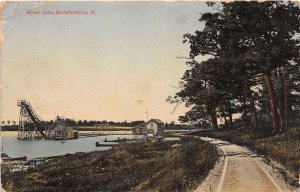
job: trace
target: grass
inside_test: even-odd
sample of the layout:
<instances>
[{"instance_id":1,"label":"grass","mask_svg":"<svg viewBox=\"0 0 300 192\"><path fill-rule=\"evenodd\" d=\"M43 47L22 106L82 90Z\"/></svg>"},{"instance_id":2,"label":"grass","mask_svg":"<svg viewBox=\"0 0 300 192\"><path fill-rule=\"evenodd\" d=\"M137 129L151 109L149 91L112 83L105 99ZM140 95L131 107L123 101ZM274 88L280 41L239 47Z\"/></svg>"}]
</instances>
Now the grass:
<instances>
[{"instance_id":1,"label":"grass","mask_svg":"<svg viewBox=\"0 0 300 192\"><path fill-rule=\"evenodd\" d=\"M213 147L209 143L193 138L185 138L180 141L166 141L138 143L124 143L109 151L85 153L79 153L56 158L35 167L26 171L14 172L10 172L9 164L2 165L2 184L7 191L31 191L29 192L48 191L110 191L114 192L127 191L189 191L195 189L207 175L209 171L214 165L218 157L216 152Z\"/></svg>"},{"instance_id":2,"label":"grass","mask_svg":"<svg viewBox=\"0 0 300 192\"><path fill-rule=\"evenodd\" d=\"M247 146L254 151L259 154L264 155L268 158L274 160L284 166L284 168L288 170L289 174L282 170L281 172L286 176L286 180L289 184L294 186L298 186L298 179L300 171L300 127L292 127L284 133L273 136L269 134L265 130L254 132L250 129L238 129L226 130L201 132L195 133L197 135L206 136L225 140L241 145Z\"/></svg>"}]
</instances>

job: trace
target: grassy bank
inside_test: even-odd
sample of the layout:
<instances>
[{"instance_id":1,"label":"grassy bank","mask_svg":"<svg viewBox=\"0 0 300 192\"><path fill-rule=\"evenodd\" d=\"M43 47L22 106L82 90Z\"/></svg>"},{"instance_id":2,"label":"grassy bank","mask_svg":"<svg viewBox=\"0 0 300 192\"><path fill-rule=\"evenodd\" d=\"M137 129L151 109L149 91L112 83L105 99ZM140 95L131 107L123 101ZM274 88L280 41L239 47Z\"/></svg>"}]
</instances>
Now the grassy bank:
<instances>
[{"instance_id":1,"label":"grassy bank","mask_svg":"<svg viewBox=\"0 0 300 192\"><path fill-rule=\"evenodd\" d=\"M253 130L247 129L222 130L216 131L199 132L193 134L205 136L222 139L228 141L241 145L248 146L254 151L280 163L282 165L292 174L293 178L291 178L286 175L286 179L288 183L292 185L297 186L298 174L300 171L300 127L292 127L285 133L274 136L270 135L265 131L261 131L253 132ZM283 170L282 174L286 174Z\"/></svg>"},{"instance_id":2,"label":"grassy bank","mask_svg":"<svg viewBox=\"0 0 300 192\"><path fill-rule=\"evenodd\" d=\"M18 172L10 172L10 164L3 165L2 170L2 184L7 191L71 191L151 191L187 191L195 188L206 176L209 171L213 166L217 159L217 155L213 147L209 144L200 140L191 138L186 138L179 141L168 141L137 143L133 144L125 143L120 145L112 150L103 152L79 153L56 158L48 162L36 166L36 168Z\"/></svg>"}]
</instances>

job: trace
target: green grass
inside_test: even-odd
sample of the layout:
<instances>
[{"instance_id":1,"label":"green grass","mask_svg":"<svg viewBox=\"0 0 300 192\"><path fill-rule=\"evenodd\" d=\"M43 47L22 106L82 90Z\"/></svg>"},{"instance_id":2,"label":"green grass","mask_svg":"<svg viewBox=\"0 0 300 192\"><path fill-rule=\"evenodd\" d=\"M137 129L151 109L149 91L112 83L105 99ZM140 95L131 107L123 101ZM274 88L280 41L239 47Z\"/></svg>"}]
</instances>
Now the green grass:
<instances>
[{"instance_id":1,"label":"green grass","mask_svg":"<svg viewBox=\"0 0 300 192\"><path fill-rule=\"evenodd\" d=\"M218 157L216 152L212 145L197 139L190 138L186 138L179 141L163 141L155 142L135 143L131 144L125 143L109 151L102 152L80 153L56 158L48 162L37 166L36 168L25 171L11 173L9 170L9 165L3 165L2 170L2 184L7 191L27 191L31 192L36 191L50 192L57 191L110 191L114 192L127 191L192 191L206 177L209 171L214 165Z\"/></svg>"},{"instance_id":2,"label":"green grass","mask_svg":"<svg viewBox=\"0 0 300 192\"><path fill-rule=\"evenodd\" d=\"M289 129L285 133L273 136L269 134L265 131L260 131L254 132L250 129L235 129L231 130L211 131L199 133L194 133L198 135L211 137L218 138L232 142L241 145L248 146L254 151L280 163L286 169L291 173L291 177L283 171L282 172L286 177L286 181L291 185L298 186L298 175L300 172L300 127L293 127Z\"/></svg>"}]
</instances>

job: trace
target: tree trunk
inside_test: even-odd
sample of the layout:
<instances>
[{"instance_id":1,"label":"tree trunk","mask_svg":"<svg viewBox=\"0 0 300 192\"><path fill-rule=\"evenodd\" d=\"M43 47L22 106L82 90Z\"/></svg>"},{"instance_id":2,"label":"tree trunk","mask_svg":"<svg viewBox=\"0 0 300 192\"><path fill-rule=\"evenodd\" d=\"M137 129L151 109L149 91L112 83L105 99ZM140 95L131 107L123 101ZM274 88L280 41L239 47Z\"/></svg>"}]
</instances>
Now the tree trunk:
<instances>
[{"instance_id":1,"label":"tree trunk","mask_svg":"<svg viewBox=\"0 0 300 192\"><path fill-rule=\"evenodd\" d=\"M270 106L272 118L272 126L273 128L272 133L274 134L279 133L277 132L281 129L280 127L279 118L278 109L277 111L277 106L275 98L274 88L271 75L270 74L266 74L265 76L264 74L264 79L267 87L269 99Z\"/></svg>"},{"instance_id":2,"label":"tree trunk","mask_svg":"<svg viewBox=\"0 0 300 192\"><path fill-rule=\"evenodd\" d=\"M225 114L223 115L224 121L225 126L227 126L228 122L227 121L226 115Z\"/></svg>"},{"instance_id":3,"label":"tree trunk","mask_svg":"<svg viewBox=\"0 0 300 192\"><path fill-rule=\"evenodd\" d=\"M284 120L283 125L282 125L284 130L287 130L288 128L289 121L288 112L288 98L289 94L288 85L288 80L286 74L286 68L284 65L283 70L283 84L284 106L283 104L284 108Z\"/></svg>"},{"instance_id":4,"label":"tree trunk","mask_svg":"<svg viewBox=\"0 0 300 192\"><path fill-rule=\"evenodd\" d=\"M281 125L282 129L286 129L286 115L287 113L286 108L285 104L286 106L286 100L285 95L286 97L285 90L285 79L284 74L282 74L281 79L281 88L280 105L280 111Z\"/></svg>"},{"instance_id":5,"label":"tree trunk","mask_svg":"<svg viewBox=\"0 0 300 192\"><path fill-rule=\"evenodd\" d=\"M211 125L213 129L218 129L218 127L216 114L217 113L213 110L210 111Z\"/></svg>"},{"instance_id":6,"label":"tree trunk","mask_svg":"<svg viewBox=\"0 0 300 192\"><path fill-rule=\"evenodd\" d=\"M257 113L254 100L252 97L250 102L251 102L252 115L251 122L251 126L255 131L258 127L257 118Z\"/></svg>"},{"instance_id":7,"label":"tree trunk","mask_svg":"<svg viewBox=\"0 0 300 192\"><path fill-rule=\"evenodd\" d=\"M234 128L233 123L232 113L229 113L229 117L230 125L231 128Z\"/></svg>"},{"instance_id":8,"label":"tree trunk","mask_svg":"<svg viewBox=\"0 0 300 192\"><path fill-rule=\"evenodd\" d=\"M207 103L206 102L207 113L209 114L211 121L211 125L212 129L218 129L218 125L217 120L215 108L214 110L212 106Z\"/></svg>"},{"instance_id":9,"label":"tree trunk","mask_svg":"<svg viewBox=\"0 0 300 192\"><path fill-rule=\"evenodd\" d=\"M279 102L280 102L280 106L279 104L280 108L279 110L280 112L280 117L281 127L284 128L285 120L285 105L284 107L285 103L285 99L284 94L282 89L281 92L282 90L281 94Z\"/></svg>"}]
</instances>

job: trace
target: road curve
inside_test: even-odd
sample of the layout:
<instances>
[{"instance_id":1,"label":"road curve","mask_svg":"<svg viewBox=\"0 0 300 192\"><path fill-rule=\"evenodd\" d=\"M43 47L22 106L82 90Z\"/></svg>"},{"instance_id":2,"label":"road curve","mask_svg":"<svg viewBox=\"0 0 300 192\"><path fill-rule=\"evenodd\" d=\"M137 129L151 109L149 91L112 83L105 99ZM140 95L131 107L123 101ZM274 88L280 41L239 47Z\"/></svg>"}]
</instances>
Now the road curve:
<instances>
[{"instance_id":1,"label":"road curve","mask_svg":"<svg viewBox=\"0 0 300 192\"><path fill-rule=\"evenodd\" d=\"M260 156L257 155L247 149L243 147L220 140L202 137L200 139L208 141L215 145L218 149L223 155L223 158L219 161L206 179L195 191L196 192L208 191L215 192L276 192L280 191L285 192L292 191L284 182L277 173L275 173L271 166L267 165Z\"/></svg>"}]
</instances>

